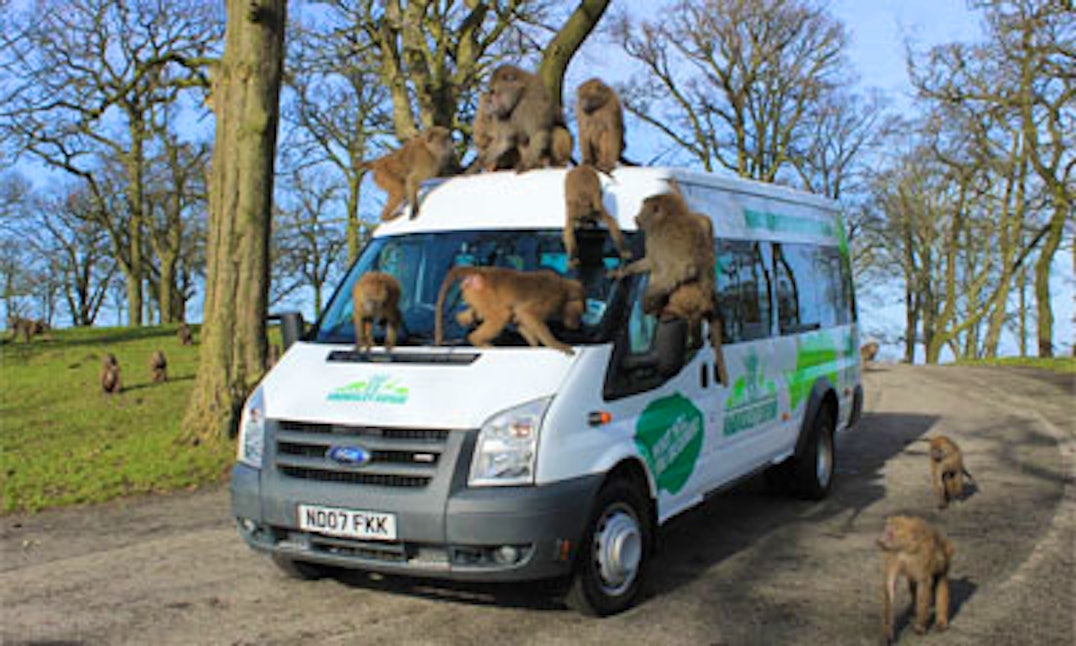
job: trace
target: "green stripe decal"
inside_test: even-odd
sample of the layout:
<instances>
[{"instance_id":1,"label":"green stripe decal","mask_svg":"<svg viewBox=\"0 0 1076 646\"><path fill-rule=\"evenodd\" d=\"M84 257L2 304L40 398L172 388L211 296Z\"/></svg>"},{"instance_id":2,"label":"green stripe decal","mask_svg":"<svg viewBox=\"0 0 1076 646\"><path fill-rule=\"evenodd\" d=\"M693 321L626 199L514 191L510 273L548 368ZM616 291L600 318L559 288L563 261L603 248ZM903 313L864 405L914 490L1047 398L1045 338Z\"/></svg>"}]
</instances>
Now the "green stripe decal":
<instances>
[{"instance_id":1,"label":"green stripe decal","mask_svg":"<svg viewBox=\"0 0 1076 646\"><path fill-rule=\"evenodd\" d=\"M745 223L749 228L770 230L775 232L794 233L834 237L837 233L832 223L794 216L744 209Z\"/></svg>"}]
</instances>

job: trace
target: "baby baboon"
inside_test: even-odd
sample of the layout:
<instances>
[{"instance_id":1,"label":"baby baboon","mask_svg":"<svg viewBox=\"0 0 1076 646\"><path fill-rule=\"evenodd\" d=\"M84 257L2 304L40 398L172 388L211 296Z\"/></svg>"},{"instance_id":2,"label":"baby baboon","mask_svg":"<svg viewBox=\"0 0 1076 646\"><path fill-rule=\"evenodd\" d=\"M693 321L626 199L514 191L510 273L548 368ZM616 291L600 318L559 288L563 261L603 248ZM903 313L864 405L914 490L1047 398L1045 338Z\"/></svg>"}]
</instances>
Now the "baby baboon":
<instances>
[{"instance_id":1,"label":"baby baboon","mask_svg":"<svg viewBox=\"0 0 1076 646\"><path fill-rule=\"evenodd\" d=\"M381 214L381 221L393 219L398 208L405 198L411 208L411 218L417 217L419 212L418 189L423 181L446 174L455 164L455 156L451 134L447 128L434 126L412 138L399 149L378 159L364 163L363 167L372 171L375 183L387 193L386 201Z\"/></svg>"},{"instance_id":2,"label":"baby baboon","mask_svg":"<svg viewBox=\"0 0 1076 646\"><path fill-rule=\"evenodd\" d=\"M167 360L162 350L155 350L150 357L149 365L151 373L151 381L154 383L159 383L167 381Z\"/></svg>"},{"instance_id":3,"label":"baby baboon","mask_svg":"<svg viewBox=\"0 0 1076 646\"><path fill-rule=\"evenodd\" d=\"M623 110L619 99L614 90L597 78L593 78L580 85L577 89L577 100L576 113L579 132L579 139L582 164L592 164L605 173L610 173L621 158L624 148Z\"/></svg>"},{"instance_id":4,"label":"baby baboon","mask_svg":"<svg viewBox=\"0 0 1076 646\"><path fill-rule=\"evenodd\" d=\"M192 344L193 340L191 331L187 323L182 322L177 330L177 338L180 344L184 346L188 346Z\"/></svg>"},{"instance_id":5,"label":"baby baboon","mask_svg":"<svg viewBox=\"0 0 1076 646\"><path fill-rule=\"evenodd\" d=\"M356 339L356 349L367 351L373 346L373 323L378 320L386 326L385 350L392 350L396 344L398 331L403 319L398 306L402 289L396 279L388 273L372 271L362 275L353 287L353 317Z\"/></svg>"},{"instance_id":6,"label":"baby baboon","mask_svg":"<svg viewBox=\"0 0 1076 646\"><path fill-rule=\"evenodd\" d=\"M102 361L102 367L100 375L100 383L103 393L109 395L119 394L122 390L122 386L119 362L112 353L106 353Z\"/></svg>"},{"instance_id":7,"label":"baby baboon","mask_svg":"<svg viewBox=\"0 0 1076 646\"><path fill-rule=\"evenodd\" d=\"M683 318L688 321L694 339L698 339L701 321L709 321L711 343L721 383L728 386L728 377L721 345L721 328L715 288L715 259L712 223L707 217L691 212L679 192L651 196L645 199L636 220L645 237L645 257L611 273L615 278L648 271L650 277L642 299L643 311L664 318Z\"/></svg>"},{"instance_id":8,"label":"baby baboon","mask_svg":"<svg viewBox=\"0 0 1076 646\"><path fill-rule=\"evenodd\" d=\"M605 224L621 257L626 260L631 255L627 248L621 231L615 219L607 212L602 201L602 190L599 176L593 167L588 165L581 165L570 170L565 177L566 222L563 232L564 243L571 267L579 266L575 230L582 225L596 225L599 221Z\"/></svg>"},{"instance_id":9,"label":"baby baboon","mask_svg":"<svg viewBox=\"0 0 1076 646\"><path fill-rule=\"evenodd\" d=\"M443 341L443 316L444 302L449 288L457 281L461 281L460 291L467 308L455 316L462 326L479 325L467 337L469 342L476 347L488 347L510 322L515 322L519 332L531 346L544 345L573 355L572 348L554 337L546 324L546 320L560 320L567 329L578 329L585 309L585 293L579 281L564 278L549 270L525 272L501 267L472 267L460 266L448 271L439 292L435 312L435 345L441 345Z\"/></svg>"},{"instance_id":10,"label":"baby baboon","mask_svg":"<svg viewBox=\"0 0 1076 646\"><path fill-rule=\"evenodd\" d=\"M949 608L949 593L948 574L951 560L955 551L952 545L943 534L919 518L908 516L893 516L887 519L884 532L877 542L883 553L884 570L882 632L884 644L893 643L893 607L899 575L907 578L916 609L915 631L920 634L926 633L932 595L935 599L935 624L938 630L945 630L948 626Z\"/></svg>"},{"instance_id":11,"label":"baby baboon","mask_svg":"<svg viewBox=\"0 0 1076 646\"><path fill-rule=\"evenodd\" d=\"M861 360L863 364L869 363L874 361L879 351L879 343L871 341L861 346L860 349Z\"/></svg>"},{"instance_id":12,"label":"baby baboon","mask_svg":"<svg viewBox=\"0 0 1076 646\"><path fill-rule=\"evenodd\" d=\"M929 454L932 485L936 495L939 509L945 509L950 501L959 499L963 496L964 488L964 478L967 477L972 483L977 485L974 479L964 466L962 452L958 445L944 434L931 438L922 438L917 441L930 443Z\"/></svg>"},{"instance_id":13,"label":"baby baboon","mask_svg":"<svg viewBox=\"0 0 1076 646\"><path fill-rule=\"evenodd\" d=\"M503 65L496 69L491 77L489 93L492 114L493 140L487 152L486 167L496 163L514 150L518 150L517 171L529 170L540 166L545 158L555 162L563 152L564 133L557 134L557 150L552 149L554 142L554 127L564 124L559 107L553 101L539 77L512 65Z\"/></svg>"}]
</instances>

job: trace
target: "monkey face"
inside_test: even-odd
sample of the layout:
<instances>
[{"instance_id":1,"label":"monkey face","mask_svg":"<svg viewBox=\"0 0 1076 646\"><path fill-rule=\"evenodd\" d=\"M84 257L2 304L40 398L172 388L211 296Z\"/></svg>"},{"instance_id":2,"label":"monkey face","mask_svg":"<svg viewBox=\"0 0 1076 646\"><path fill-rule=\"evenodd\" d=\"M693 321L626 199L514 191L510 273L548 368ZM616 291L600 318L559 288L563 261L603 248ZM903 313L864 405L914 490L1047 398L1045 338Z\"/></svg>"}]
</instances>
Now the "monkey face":
<instances>
[{"instance_id":1,"label":"monkey face","mask_svg":"<svg viewBox=\"0 0 1076 646\"><path fill-rule=\"evenodd\" d=\"M649 231L660 225L660 221L663 219L664 211L661 201L657 199L657 195L644 200L642 208L635 218L635 222L640 229L644 231Z\"/></svg>"},{"instance_id":2,"label":"monkey face","mask_svg":"<svg viewBox=\"0 0 1076 646\"><path fill-rule=\"evenodd\" d=\"M579 86L577 93L578 104L583 111L588 114L592 113L606 104L609 100L610 92L610 88L603 83L598 79L590 79Z\"/></svg>"},{"instance_id":3,"label":"monkey face","mask_svg":"<svg viewBox=\"0 0 1076 646\"><path fill-rule=\"evenodd\" d=\"M505 66L498 68L492 75L490 83L490 105L495 116L504 119L510 115L522 97L525 87L525 81L522 70L513 66Z\"/></svg>"}]
</instances>

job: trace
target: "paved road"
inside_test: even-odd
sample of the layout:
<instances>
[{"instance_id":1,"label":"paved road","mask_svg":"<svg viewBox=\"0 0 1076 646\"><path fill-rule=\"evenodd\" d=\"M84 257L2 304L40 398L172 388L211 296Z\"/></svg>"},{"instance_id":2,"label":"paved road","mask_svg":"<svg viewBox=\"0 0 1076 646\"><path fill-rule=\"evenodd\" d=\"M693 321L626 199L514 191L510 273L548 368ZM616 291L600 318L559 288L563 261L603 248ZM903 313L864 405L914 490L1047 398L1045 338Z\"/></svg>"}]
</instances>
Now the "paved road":
<instances>
[{"instance_id":1,"label":"paved road","mask_svg":"<svg viewBox=\"0 0 1076 646\"><path fill-rule=\"evenodd\" d=\"M879 366L866 373L867 412L858 429L840 438L838 479L832 496L821 504L792 501L770 495L754 480L673 521L662 533L663 546L639 606L605 621L583 618L564 608L542 587L447 586L353 575L313 583L281 579L267 560L246 548L230 526L225 489L0 519L0 643L326 644L614 644L865 644L878 642L880 561L873 543L889 513L914 512L940 525L958 546L952 573L955 612L949 633L917 637L903 620L901 641L914 644L1076 644L1076 578L1074 464L1076 393L1073 380L1031 371L942 367ZM933 509L923 445L905 446L908 439L941 432L963 444L969 469L978 477L982 490L943 513Z\"/></svg>"}]
</instances>

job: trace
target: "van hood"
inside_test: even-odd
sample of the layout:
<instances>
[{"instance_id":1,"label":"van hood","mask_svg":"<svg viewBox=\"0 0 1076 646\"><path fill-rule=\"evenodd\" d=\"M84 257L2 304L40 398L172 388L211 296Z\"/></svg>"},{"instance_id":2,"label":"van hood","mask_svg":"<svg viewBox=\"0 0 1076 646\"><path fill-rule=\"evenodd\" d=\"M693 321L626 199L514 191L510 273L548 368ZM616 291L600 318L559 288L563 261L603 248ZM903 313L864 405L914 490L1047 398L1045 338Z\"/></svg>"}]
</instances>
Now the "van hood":
<instances>
[{"instance_id":1,"label":"van hood","mask_svg":"<svg viewBox=\"0 0 1076 646\"><path fill-rule=\"evenodd\" d=\"M342 425L458 429L477 428L493 415L511 407L555 394L577 356L543 348L399 348L393 353L407 361L369 362L347 345L295 343L261 382L267 418ZM374 351L374 356L385 357L383 351Z\"/></svg>"}]
</instances>

